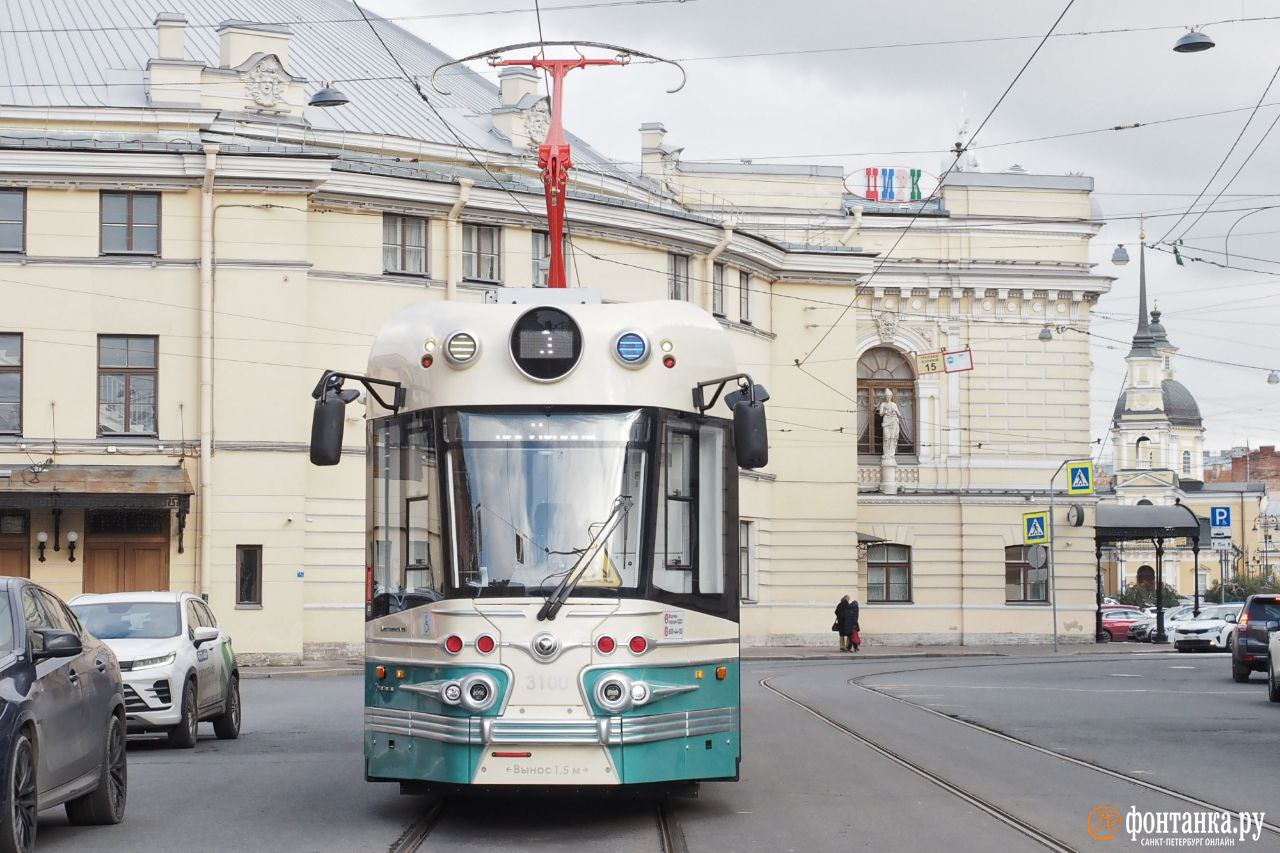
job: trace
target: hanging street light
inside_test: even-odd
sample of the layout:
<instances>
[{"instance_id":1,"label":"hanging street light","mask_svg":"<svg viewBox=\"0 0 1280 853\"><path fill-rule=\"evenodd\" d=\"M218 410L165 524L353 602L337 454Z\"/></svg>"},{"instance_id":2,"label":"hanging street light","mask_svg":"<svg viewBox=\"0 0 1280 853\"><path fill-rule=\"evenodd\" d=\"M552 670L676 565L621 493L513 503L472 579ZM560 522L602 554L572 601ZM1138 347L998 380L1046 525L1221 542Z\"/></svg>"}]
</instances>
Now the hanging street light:
<instances>
[{"instance_id":1,"label":"hanging street light","mask_svg":"<svg viewBox=\"0 0 1280 853\"><path fill-rule=\"evenodd\" d=\"M326 108L342 106L349 103L349 97L329 83L327 83L312 95L308 102L308 106Z\"/></svg>"},{"instance_id":2,"label":"hanging street light","mask_svg":"<svg viewBox=\"0 0 1280 853\"><path fill-rule=\"evenodd\" d=\"M1111 262L1118 266L1123 266L1128 264L1130 259L1124 244L1118 244L1112 255Z\"/></svg>"},{"instance_id":3,"label":"hanging street light","mask_svg":"<svg viewBox=\"0 0 1280 853\"><path fill-rule=\"evenodd\" d=\"M1049 325L1045 325L1038 334L1038 339L1043 342L1050 342L1053 338L1053 334Z\"/></svg>"},{"instance_id":4,"label":"hanging street light","mask_svg":"<svg viewBox=\"0 0 1280 853\"><path fill-rule=\"evenodd\" d=\"M1280 374L1275 370L1271 370L1267 378L1267 383L1273 385L1280 384Z\"/></svg>"},{"instance_id":5,"label":"hanging street light","mask_svg":"<svg viewBox=\"0 0 1280 853\"><path fill-rule=\"evenodd\" d=\"M1194 53L1209 50L1215 46L1215 42L1206 34L1193 27L1176 41L1173 50L1179 53Z\"/></svg>"}]
</instances>

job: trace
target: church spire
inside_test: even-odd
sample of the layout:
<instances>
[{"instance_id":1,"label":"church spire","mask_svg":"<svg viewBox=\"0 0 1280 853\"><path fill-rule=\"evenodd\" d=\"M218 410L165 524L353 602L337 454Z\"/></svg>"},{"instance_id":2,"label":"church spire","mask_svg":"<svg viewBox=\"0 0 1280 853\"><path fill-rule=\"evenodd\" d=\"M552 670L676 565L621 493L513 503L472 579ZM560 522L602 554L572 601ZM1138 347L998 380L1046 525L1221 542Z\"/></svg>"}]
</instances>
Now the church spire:
<instances>
[{"instance_id":1,"label":"church spire","mask_svg":"<svg viewBox=\"0 0 1280 853\"><path fill-rule=\"evenodd\" d=\"M1143 234L1140 249L1140 284L1138 314L1138 327L1132 340L1132 347L1128 357L1156 357L1155 340L1149 325L1147 305L1147 293L1145 273L1145 234Z\"/></svg>"}]
</instances>

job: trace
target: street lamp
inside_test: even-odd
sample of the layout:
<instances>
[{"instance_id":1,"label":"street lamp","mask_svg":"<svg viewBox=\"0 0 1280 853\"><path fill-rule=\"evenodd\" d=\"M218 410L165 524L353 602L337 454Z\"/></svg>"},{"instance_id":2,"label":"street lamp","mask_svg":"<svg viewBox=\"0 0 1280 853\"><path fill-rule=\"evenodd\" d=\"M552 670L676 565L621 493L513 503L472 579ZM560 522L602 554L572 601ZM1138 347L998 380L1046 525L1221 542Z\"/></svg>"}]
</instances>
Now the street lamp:
<instances>
[{"instance_id":1,"label":"street lamp","mask_svg":"<svg viewBox=\"0 0 1280 853\"><path fill-rule=\"evenodd\" d=\"M1050 327L1047 323L1038 334L1038 339L1042 342L1050 342L1053 338L1053 334Z\"/></svg>"},{"instance_id":2,"label":"street lamp","mask_svg":"<svg viewBox=\"0 0 1280 853\"><path fill-rule=\"evenodd\" d=\"M1195 27L1191 27L1189 31L1178 39L1172 49L1176 52L1183 53L1192 53L1205 51L1215 47L1215 42L1207 34L1200 31Z\"/></svg>"},{"instance_id":3,"label":"street lamp","mask_svg":"<svg viewBox=\"0 0 1280 853\"><path fill-rule=\"evenodd\" d=\"M1280 384L1280 373L1272 369L1268 375L1267 379L1267 383L1273 385Z\"/></svg>"},{"instance_id":4,"label":"street lamp","mask_svg":"<svg viewBox=\"0 0 1280 853\"><path fill-rule=\"evenodd\" d=\"M1123 266L1128 264L1130 259L1124 244L1118 244L1113 253L1111 260L1114 265L1119 266Z\"/></svg>"},{"instance_id":5,"label":"street lamp","mask_svg":"<svg viewBox=\"0 0 1280 853\"><path fill-rule=\"evenodd\" d=\"M337 107L349 103L349 98L341 91L336 88L329 81L311 96L308 102L308 106L326 108Z\"/></svg>"}]
</instances>

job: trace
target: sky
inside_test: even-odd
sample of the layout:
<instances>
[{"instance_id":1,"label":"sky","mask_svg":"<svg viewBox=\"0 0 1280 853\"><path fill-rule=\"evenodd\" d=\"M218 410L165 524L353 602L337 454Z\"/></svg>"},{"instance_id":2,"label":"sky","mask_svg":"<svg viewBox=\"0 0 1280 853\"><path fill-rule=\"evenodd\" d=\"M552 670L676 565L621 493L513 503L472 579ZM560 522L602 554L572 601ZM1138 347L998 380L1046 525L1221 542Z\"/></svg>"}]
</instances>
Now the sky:
<instances>
[{"instance_id":1,"label":"sky","mask_svg":"<svg viewBox=\"0 0 1280 853\"><path fill-rule=\"evenodd\" d=\"M1106 437L1137 318L1139 214L1145 214L1148 245L1182 238L1184 255L1224 263L1228 230L1231 270L1194 260L1179 267L1167 251L1147 249L1148 288L1179 355L1175 375L1195 396L1205 417L1207 449L1280 444L1280 387L1265 380L1280 364L1274 329L1280 322L1280 135L1266 135L1280 115L1279 1L1262 0L1074 0L1049 40L972 142L980 170L1001 171L1014 164L1039 174L1083 173L1095 179L1095 206L1106 224L1092 248L1097 273L1117 278L1095 307L1092 388L1093 437ZM935 176L946 168L960 126L976 129L1064 8L1068 0L896 0L892 3L863 0L539 0L543 39L608 42L683 61L690 78L682 92L666 94L679 78L668 66L644 64L579 72L569 78L564 107L566 126L613 159L638 160L640 123L660 120L687 160L751 158L757 162L838 164L856 177L868 166L918 167ZM540 37L533 0L366 0L369 9L387 16L434 16L397 21L454 57ZM1170 48L1191 25L1202 25L1218 46L1200 54L1177 54ZM1121 269L1110 261L1116 243L1127 243L1134 262ZM1083 131L1099 132L986 148L982 146Z\"/></svg>"}]
</instances>

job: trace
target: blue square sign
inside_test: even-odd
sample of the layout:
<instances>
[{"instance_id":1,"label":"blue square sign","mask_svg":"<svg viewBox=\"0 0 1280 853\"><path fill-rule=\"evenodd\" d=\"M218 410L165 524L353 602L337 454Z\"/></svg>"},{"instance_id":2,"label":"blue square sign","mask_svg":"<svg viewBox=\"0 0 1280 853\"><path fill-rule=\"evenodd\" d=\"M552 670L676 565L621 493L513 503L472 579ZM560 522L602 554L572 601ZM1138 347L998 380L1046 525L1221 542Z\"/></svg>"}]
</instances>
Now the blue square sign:
<instances>
[{"instance_id":1,"label":"blue square sign","mask_svg":"<svg viewBox=\"0 0 1280 853\"><path fill-rule=\"evenodd\" d=\"M1210 526L1216 528L1230 528L1232 523L1231 518L1231 506L1216 506L1210 508Z\"/></svg>"}]
</instances>

